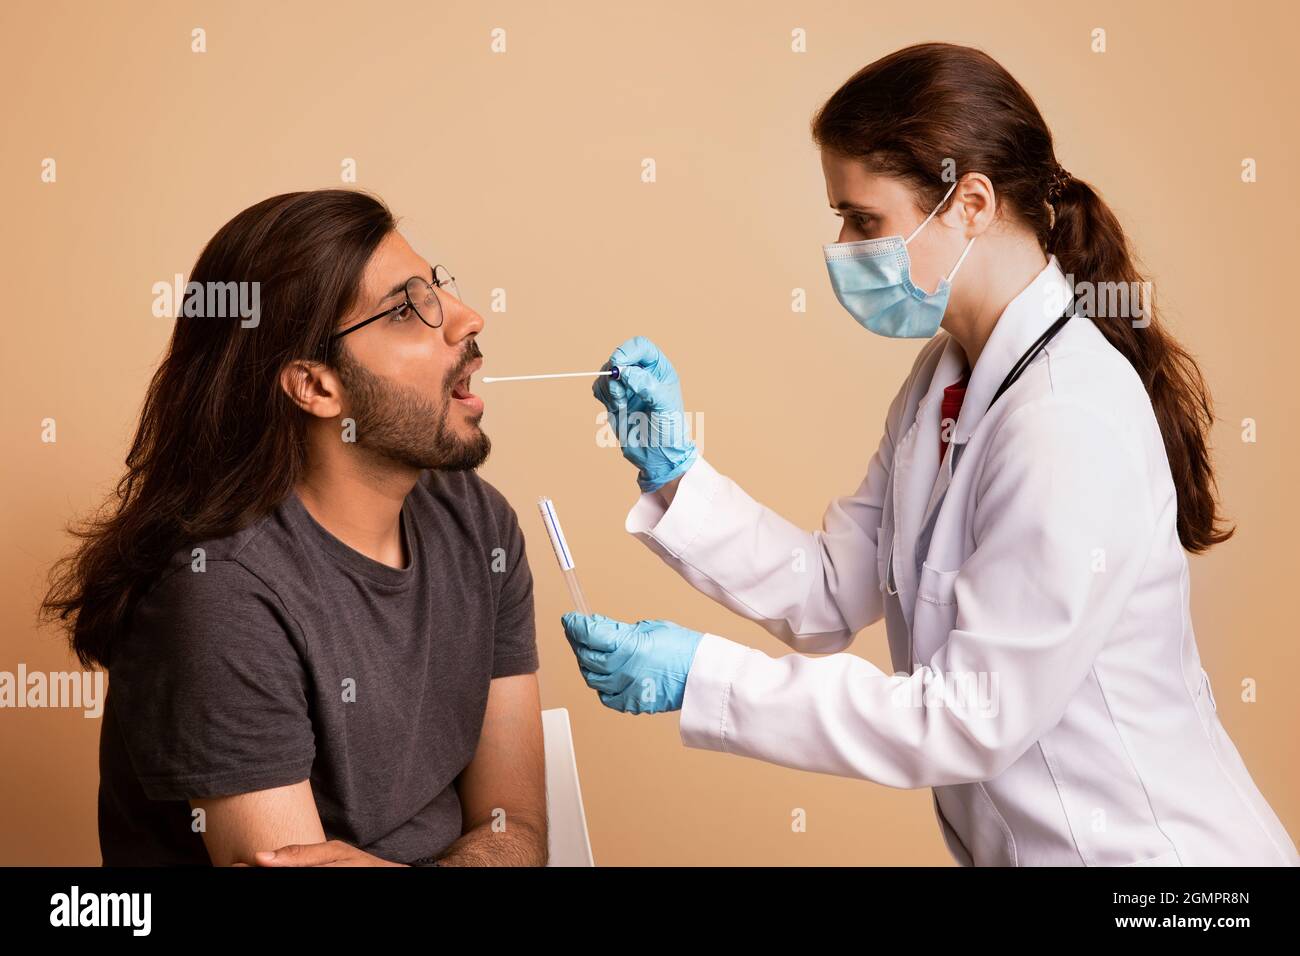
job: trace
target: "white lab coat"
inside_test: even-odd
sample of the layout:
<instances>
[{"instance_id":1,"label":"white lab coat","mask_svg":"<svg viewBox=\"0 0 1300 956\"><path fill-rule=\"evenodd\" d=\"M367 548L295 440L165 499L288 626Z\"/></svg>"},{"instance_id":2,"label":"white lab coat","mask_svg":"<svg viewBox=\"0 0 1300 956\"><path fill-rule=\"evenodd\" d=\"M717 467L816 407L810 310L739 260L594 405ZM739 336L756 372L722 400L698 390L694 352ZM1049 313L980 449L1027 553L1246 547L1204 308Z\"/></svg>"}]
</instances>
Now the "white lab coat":
<instances>
[{"instance_id":1,"label":"white lab coat","mask_svg":"<svg viewBox=\"0 0 1300 956\"><path fill-rule=\"evenodd\" d=\"M1088 318L1072 318L986 415L986 405L1013 364L1062 311L1071 288L1055 258L1007 307L975 365L942 468L939 461L940 397L965 367L959 344L944 330L925 345L888 411L883 437L857 490L829 504L820 531L804 531L758 503L701 457L682 478L671 507L647 493L631 508L625 525L695 587L803 653L841 652L861 629L884 616L894 675L852 654L773 657L710 633L700 642L686 688L679 729L684 744L904 788L931 787L945 844L962 865L1297 865L1295 845L1253 781L1218 717L1190 621L1188 563L1177 534L1175 491L1157 421L1138 375Z\"/></svg>"}]
</instances>

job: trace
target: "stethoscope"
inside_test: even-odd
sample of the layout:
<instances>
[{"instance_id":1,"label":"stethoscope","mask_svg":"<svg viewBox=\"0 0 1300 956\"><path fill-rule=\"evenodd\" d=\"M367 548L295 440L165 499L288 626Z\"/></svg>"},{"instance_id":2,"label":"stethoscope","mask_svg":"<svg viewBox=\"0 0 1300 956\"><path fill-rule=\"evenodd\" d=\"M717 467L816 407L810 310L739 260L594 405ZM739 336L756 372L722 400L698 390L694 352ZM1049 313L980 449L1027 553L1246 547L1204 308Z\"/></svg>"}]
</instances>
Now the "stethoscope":
<instances>
[{"instance_id":1,"label":"stethoscope","mask_svg":"<svg viewBox=\"0 0 1300 956\"><path fill-rule=\"evenodd\" d=\"M986 410L985 414L1002 395L1019 377L1037 355L1067 322L1073 313L1067 309L1029 348L1012 367L996 391ZM885 583L887 593L894 596L898 593L893 581L893 554L891 549Z\"/></svg>"},{"instance_id":2,"label":"stethoscope","mask_svg":"<svg viewBox=\"0 0 1300 956\"><path fill-rule=\"evenodd\" d=\"M1013 366L995 393L986 410L990 409L1007 388L1017 380L1020 375L1036 356L1066 323L1072 315L1071 311L1067 310L1038 338Z\"/></svg>"}]
</instances>

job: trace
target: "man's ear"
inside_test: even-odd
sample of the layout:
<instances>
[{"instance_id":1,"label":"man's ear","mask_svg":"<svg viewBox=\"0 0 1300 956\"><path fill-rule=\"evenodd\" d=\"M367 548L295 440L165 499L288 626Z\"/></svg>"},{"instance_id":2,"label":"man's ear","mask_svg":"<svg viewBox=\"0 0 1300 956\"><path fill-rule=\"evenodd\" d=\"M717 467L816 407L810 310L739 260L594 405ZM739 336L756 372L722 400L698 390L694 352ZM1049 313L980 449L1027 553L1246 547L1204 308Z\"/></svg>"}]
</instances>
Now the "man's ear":
<instances>
[{"instance_id":1,"label":"man's ear","mask_svg":"<svg viewBox=\"0 0 1300 956\"><path fill-rule=\"evenodd\" d=\"M306 412L314 416L327 419L334 418L343 413L342 397L343 391L341 383L336 373L323 363L302 359L296 359L286 364L280 374L280 385L293 403Z\"/></svg>"}]
</instances>

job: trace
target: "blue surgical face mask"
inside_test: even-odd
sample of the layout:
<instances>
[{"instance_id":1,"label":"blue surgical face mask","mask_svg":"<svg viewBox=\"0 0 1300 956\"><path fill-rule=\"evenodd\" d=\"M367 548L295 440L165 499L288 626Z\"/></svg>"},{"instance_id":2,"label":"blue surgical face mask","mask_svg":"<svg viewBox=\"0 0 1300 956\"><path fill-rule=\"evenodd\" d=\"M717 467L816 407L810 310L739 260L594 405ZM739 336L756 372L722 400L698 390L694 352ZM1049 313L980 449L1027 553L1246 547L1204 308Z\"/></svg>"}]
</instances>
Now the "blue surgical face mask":
<instances>
[{"instance_id":1,"label":"blue surgical face mask","mask_svg":"<svg viewBox=\"0 0 1300 956\"><path fill-rule=\"evenodd\" d=\"M900 338L930 338L938 331L948 302L952 281L974 242L973 236L952 270L932 295L918 288L912 282L907 245L936 214L956 186L954 182L937 206L907 238L893 236L849 242L826 244L824 250L830 280L839 301L858 322L871 331L881 335Z\"/></svg>"}]
</instances>

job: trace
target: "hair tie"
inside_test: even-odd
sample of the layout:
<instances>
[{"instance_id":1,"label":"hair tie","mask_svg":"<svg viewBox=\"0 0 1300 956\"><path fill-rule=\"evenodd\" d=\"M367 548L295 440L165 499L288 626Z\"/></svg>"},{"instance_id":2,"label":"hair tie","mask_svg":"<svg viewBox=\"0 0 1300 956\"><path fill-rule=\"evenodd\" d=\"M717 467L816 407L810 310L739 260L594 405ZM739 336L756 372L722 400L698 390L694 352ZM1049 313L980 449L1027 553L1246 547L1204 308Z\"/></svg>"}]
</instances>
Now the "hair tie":
<instances>
[{"instance_id":1,"label":"hair tie","mask_svg":"<svg viewBox=\"0 0 1300 956\"><path fill-rule=\"evenodd\" d=\"M1047 203L1053 206L1072 177L1060 164L1056 162L1047 191Z\"/></svg>"}]
</instances>

